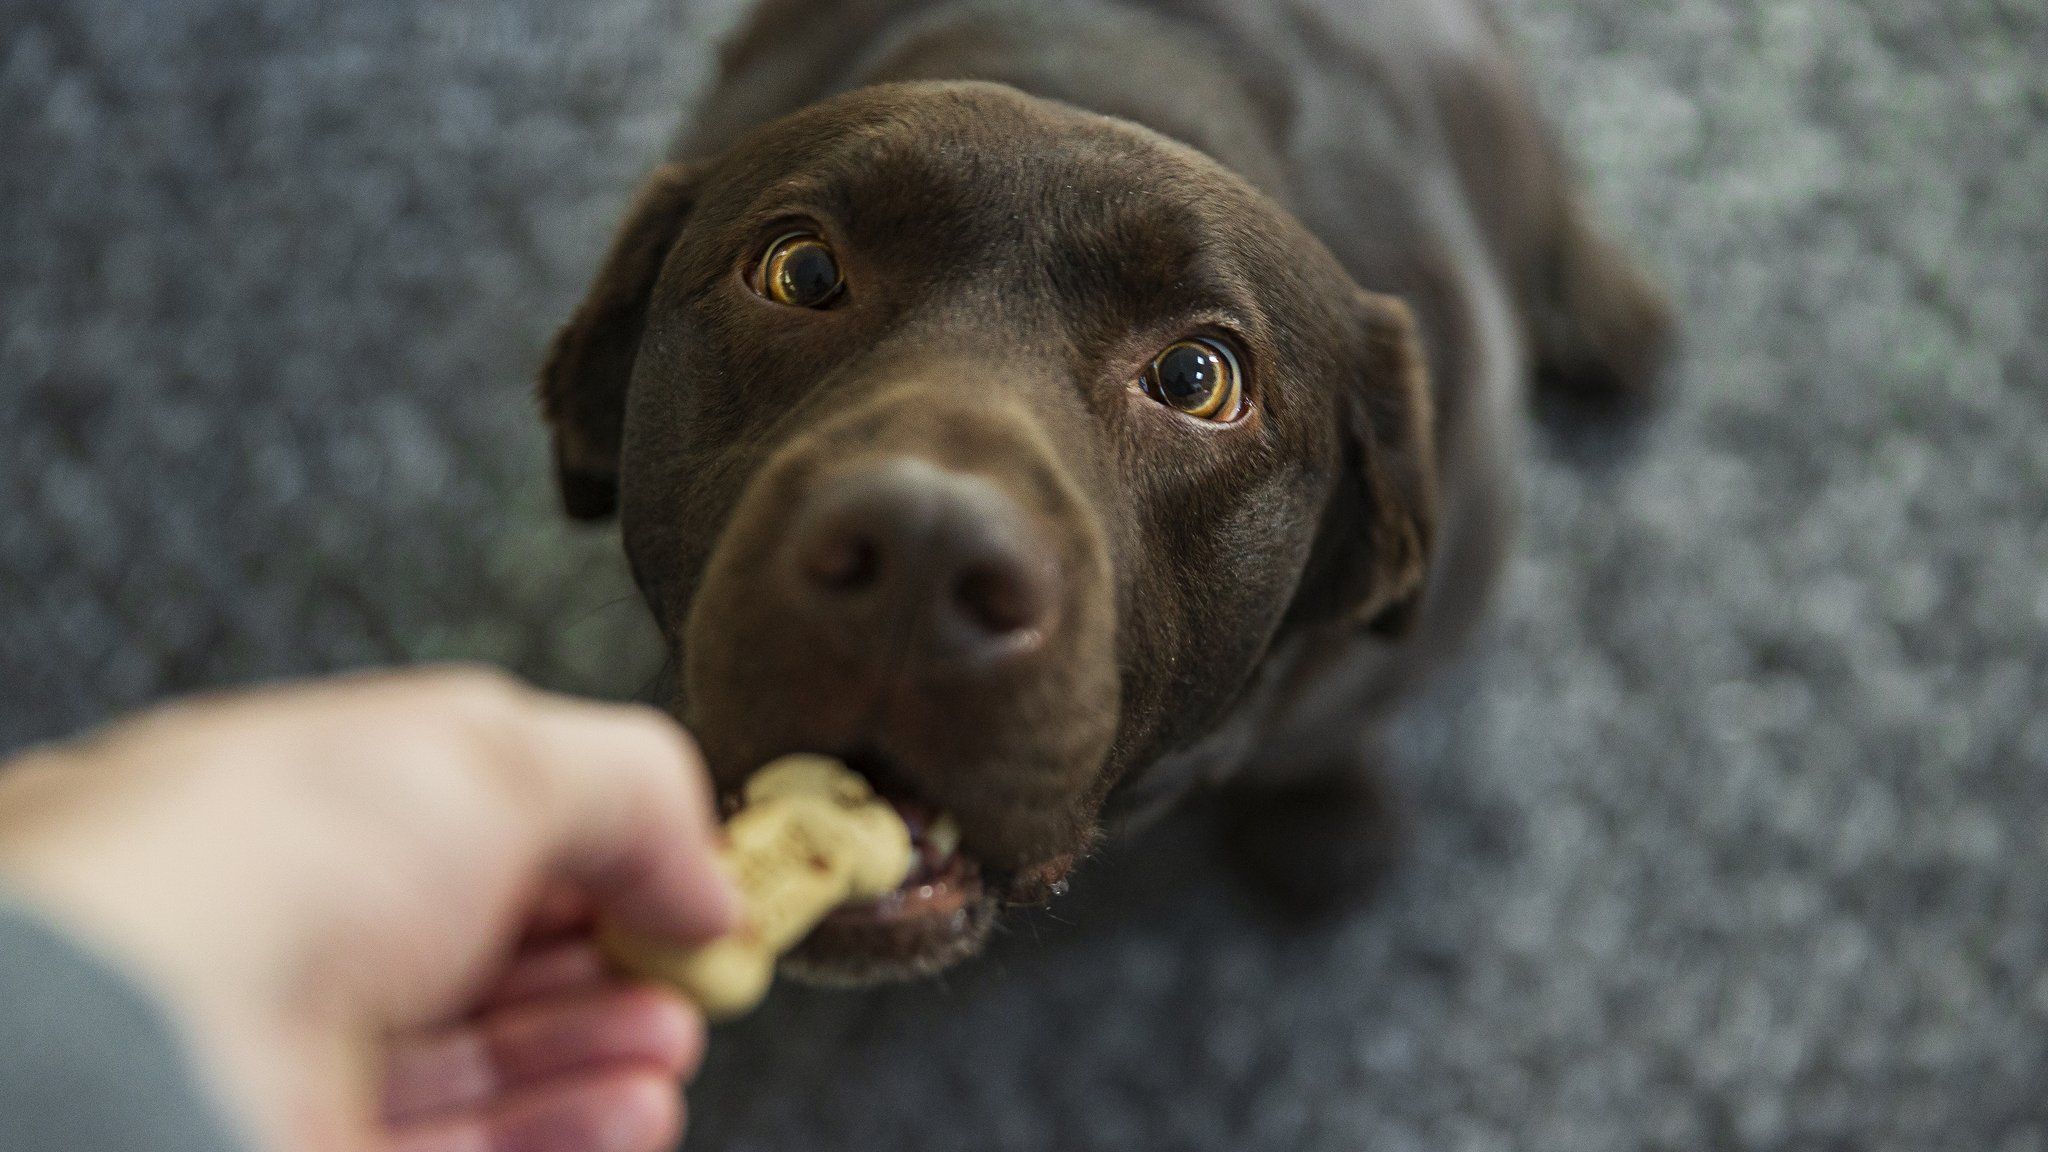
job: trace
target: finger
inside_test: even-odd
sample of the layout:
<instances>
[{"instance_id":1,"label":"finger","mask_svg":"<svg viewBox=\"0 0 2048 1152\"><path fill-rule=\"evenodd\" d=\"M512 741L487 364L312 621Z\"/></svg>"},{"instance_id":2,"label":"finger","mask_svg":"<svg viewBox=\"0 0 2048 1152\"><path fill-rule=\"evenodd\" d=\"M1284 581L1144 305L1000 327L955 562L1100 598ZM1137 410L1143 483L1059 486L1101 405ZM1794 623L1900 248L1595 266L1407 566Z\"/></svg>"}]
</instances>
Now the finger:
<instances>
[{"instance_id":1,"label":"finger","mask_svg":"<svg viewBox=\"0 0 2048 1152\"><path fill-rule=\"evenodd\" d=\"M524 1091L497 1104L485 1114L396 1132L387 1145L387 1152L666 1152L681 1138L684 1116L683 1097L674 1079L638 1070L584 1077Z\"/></svg>"},{"instance_id":2,"label":"finger","mask_svg":"<svg viewBox=\"0 0 2048 1152\"><path fill-rule=\"evenodd\" d=\"M697 1012L674 994L647 986L618 986L595 993L500 1012L471 1024L397 1046L386 1069L383 1112L388 1123L405 1123L479 1107L499 1096L609 1067L630 1067L684 1079L694 1076L705 1047L704 1023Z\"/></svg>"},{"instance_id":3,"label":"finger","mask_svg":"<svg viewBox=\"0 0 2048 1152\"><path fill-rule=\"evenodd\" d=\"M650 709L598 705L537 695L520 733L540 780L528 797L549 836L550 857L582 883L603 910L633 930L683 943L700 942L727 932L737 917L737 901L715 853L717 834L708 776L693 743L679 727Z\"/></svg>"},{"instance_id":4,"label":"finger","mask_svg":"<svg viewBox=\"0 0 2048 1152\"><path fill-rule=\"evenodd\" d=\"M611 980L609 968L597 946L587 939L572 939L533 947L516 958L495 985L487 991L477 1008L486 1012L589 989Z\"/></svg>"},{"instance_id":5,"label":"finger","mask_svg":"<svg viewBox=\"0 0 2048 1152\"><path fill-rule=\"evenodd\" d=\"M548 941L564 935L586 931L590 927L593 911L589 896L572 885L556 882L545 885L535 901L524 932L528 942Z\"/></svg>"}]
</instances>

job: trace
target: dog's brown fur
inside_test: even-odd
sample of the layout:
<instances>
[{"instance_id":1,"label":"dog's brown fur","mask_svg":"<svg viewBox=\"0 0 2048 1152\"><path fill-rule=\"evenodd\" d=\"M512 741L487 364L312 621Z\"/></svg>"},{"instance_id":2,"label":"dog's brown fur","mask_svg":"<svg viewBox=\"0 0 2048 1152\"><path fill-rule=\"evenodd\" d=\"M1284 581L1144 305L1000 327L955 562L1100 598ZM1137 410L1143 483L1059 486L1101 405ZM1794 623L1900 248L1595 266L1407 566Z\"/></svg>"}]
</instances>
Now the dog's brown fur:
<instances>
[{"instance_id":1,"label":"dog's brown fur","mask_svg":"<svg viewBox=\"0 0 2048 1152\"><path fill-rule=\"evenodd\" d=\"M1480 614L1505 548L1525 384L1532 370L1582 399L1626 402L1644 393L1668 327L1660 296L1591 229L1484 20L1449 0L1069 2L768 0L733 45L702 117L640 194L588 298L556 341L541 382L568 508L583 518L619 512L633 571L686 670L674 699L725 787L782 751L872 749L901 785L961 817L967 847L1023 896L1052 863L1087 853L1103 826L1143 817L1203 781L1243 787L1237 840L1249 861L1295 897L1327 891L1378 857L1368 729ZM845 477L905 457L989 483L1016 507L1058 572L1056 624L1030 656L980 671L886 658L803 616L775 575L793 517ZM1130 387L1160 348L1203 328L1231 330L1245 345L1255 411L1240 425L1202 428ZM746 270L792 218L818 225L840 254L850 285L841 305L813 313L768 304L749 289ZM819 946L812 959L840 976L923 970L971 951L989 920L984 906L964 930Z\"/></svg>"}]
</instances>

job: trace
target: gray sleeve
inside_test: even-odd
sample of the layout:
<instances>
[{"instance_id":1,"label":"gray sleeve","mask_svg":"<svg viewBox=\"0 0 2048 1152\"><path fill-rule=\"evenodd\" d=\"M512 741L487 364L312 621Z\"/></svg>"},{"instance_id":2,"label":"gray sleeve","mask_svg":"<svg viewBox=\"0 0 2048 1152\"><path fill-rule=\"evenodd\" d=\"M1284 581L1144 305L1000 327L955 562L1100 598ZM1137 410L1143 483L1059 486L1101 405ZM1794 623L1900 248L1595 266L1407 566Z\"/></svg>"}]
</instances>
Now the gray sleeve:
<instances>
[{"instance_id":1,"label":"gray sleeve","mask_svg":"<svg viewBox=\"0 0 2048 1152\"><path fill-rule=\"evenodd\" d=\"M235 1133L212 1097L203 1089L180 1036L155 1002L103 960L0 892L0 1152L246 1152L249 1146Z\"/></svg>"}]
</instances>

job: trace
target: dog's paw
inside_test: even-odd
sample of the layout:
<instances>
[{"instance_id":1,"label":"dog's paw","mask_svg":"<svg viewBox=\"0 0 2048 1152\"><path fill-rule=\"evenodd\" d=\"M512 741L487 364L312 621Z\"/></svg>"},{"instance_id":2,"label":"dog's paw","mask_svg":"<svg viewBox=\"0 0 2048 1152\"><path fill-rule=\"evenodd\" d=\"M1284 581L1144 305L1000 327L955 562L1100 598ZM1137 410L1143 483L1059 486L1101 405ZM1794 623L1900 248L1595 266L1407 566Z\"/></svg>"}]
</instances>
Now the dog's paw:
<instances>
[{"instance_id":1,"label":"dog's paw","mask_svg":"<svg viewBox=\"0 0 2048 1152\"><path fill-rule=\"evenodd\" d=\"M1302 925L1326 921L1368 903L1401 854L1406 835L1396 802L1384 786L1369 773L1356 772L1282 788L1247 787L1232 791L1219 806L1218 819L1223 851L1262 905L1284 920Z\"/></svg>"},{"instance_id":2,"label":"dog's paw","mask_svg":"<svg viewBox=\"0 0 2048 1152\"><path fill-rule=\"evenodd\" d=\"M1536 278L1542 286L1529 301L1527 318L1534 347L1536 384L1551 422L1587 422L1608 427L1642 421L1661 406L1677 341L1675 313L1668 297L1625 250L1591 228L1582 218L1572 217L1557 238L1552 260Z\"/></svg>"}]
</instances>

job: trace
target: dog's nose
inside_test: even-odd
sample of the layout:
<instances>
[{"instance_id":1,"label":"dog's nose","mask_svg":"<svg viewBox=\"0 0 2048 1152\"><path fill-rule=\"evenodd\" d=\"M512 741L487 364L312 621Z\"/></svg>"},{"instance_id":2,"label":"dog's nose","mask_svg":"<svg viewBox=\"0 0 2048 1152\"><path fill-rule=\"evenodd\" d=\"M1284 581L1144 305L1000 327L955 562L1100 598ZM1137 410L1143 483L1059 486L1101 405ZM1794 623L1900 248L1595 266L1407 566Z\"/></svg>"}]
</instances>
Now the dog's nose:
<instances>
[{"instance_id":1,"label":"dog's nose","mask_svg":"<svg viewBox=\"0 0 2048 1152\"><path fill-rule=\"evenodd\" d=\"M921 670L985 667L1006 663L1041 648L1058 611L1057 565L1017 503L992 481L913 457L899 457L833 476L813 492L792 523L784 572L796 606L816 627L869 660L900 656Z\"/></svg>"}]
</instances>

